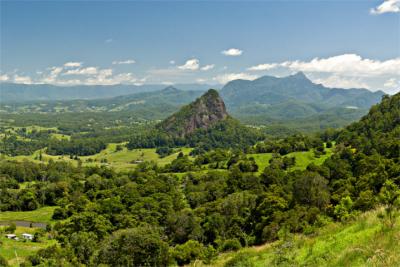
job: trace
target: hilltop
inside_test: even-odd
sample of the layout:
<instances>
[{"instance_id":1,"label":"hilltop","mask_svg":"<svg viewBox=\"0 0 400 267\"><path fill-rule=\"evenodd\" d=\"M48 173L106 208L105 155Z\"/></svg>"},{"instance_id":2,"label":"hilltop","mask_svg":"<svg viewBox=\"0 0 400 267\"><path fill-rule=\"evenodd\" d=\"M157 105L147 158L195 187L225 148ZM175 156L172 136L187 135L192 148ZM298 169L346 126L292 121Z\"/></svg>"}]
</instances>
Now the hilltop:
<instances>
[{"instance_id":1,"label":"hilltop","mask_svg":"<svg viewBox=\"0 0 400 267\"><path fill-rule=\"evenodd\" d=\"M175 136L184 137L194 132L198 129L207 129L216 124L217 122L225 120L228 116L224 102L216 90L210 89L198 99L188 105L183 107L177 112L172 115L159 124L159 128Z\"/></svg>"}]
</instances>

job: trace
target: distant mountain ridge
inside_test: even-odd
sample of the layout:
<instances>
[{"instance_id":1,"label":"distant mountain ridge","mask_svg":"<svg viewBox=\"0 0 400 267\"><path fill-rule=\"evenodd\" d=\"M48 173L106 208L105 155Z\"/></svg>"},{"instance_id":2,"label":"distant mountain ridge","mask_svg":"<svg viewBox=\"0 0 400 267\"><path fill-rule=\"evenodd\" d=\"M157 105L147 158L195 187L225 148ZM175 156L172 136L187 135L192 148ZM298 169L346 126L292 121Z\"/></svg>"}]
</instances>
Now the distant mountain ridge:
<instances>
[{"instance_id":1,"label":"distant mountain ridge","mask_svg":"<svg viewBox=\"0 0 400 267\"><path fill-rule=\"evenodd\" d=\"M301 103L314 104L315 107L328 108L343 106L356 106L359 108L367 108L379 102L384 94L382 91L372 92L366 89L350 89L328 88L322 85L314 83L310 80L301 72L297 74L281 78L269 76L264 76L253 81L245 80L235 80L228 83L222 88L220 92L225 101L228 106L239 106L255 104L280 104L289 101L294 101Z\"/></svg>"},{"instance_id":2,"label":"distant mountain ridge","mask_svg":"<svg viewBox=\"0 0 400 267\"><path fill-rule=\"evenodd\" d=\"M285 128L296 129L302 132L316 131L330 127L335 128L341 127L357 120L367 113L369 108L380 101L384 93L380 91L372 92L365 89L350 89L328 88L310 81L302 72L291 76L280 78L265 76L253 81L245 80L237 80L229 82L218 92L225 103L227 111L234 117L247 124L258 125L267 125L286 132ZM139 92L106 98L102 95L96 95L96 99L78 100L64 100L38 101L33 98L21 103L15 102L8 103L0 101L0 113L7 113L100 112L122 112L128 116L132 114L142 119L149 120L162 120L169 116L183 106L201 96L208 88L201 90L186 90L194 87L187 85L157 87L141 87L140 90L149 90L145 92ZM112 91L114 87L105 87L100 90L107 88ZM116 85L117 91L112 94L121 93ZM0 99L4 100L3 95L0 95ZM135 87L128 90L138 90Z\"/></svg>"},{"instance_id":3,"label":"distant mountain ridge","mask_svg":"<svg viewBox=\"0 0 400 267\"><path fill-rule=\"evenodd\" d=\"M62 101L69 100L87 100L113 97L138 93L159 91L166 87L165 85L159 84L131 85L125 85L121 84L115 85L97 85L89 86L85 85L77 86L58 86L46 84L34 84L30 85L24 84L4 83L0 83L0 103L17 103L29 101L53 101L58 100ZM203 92L210 88L210 85L196 84L178 84L177 86L181 90L201 91Z\"/></svg>"}]
</instances>

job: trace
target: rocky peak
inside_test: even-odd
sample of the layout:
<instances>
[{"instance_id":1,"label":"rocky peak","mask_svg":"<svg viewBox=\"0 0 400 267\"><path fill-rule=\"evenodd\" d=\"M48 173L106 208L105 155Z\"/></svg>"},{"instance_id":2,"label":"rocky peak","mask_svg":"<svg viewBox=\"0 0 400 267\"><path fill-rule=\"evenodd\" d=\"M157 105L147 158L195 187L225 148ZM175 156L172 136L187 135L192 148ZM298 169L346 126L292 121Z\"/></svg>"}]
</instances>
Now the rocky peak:
<instances>
[{"instance_id":1,"label":"rocky peak","mask_svg":"<svg viewBox=\"0 0 400 267\"><path fill-rule=\"evenodd\" d=\"M216 90L210 88L207 92L190 104L181 108L178 112L169 117L159 124L160 128L173 135L183 137L191 133L198 129L206 129L218 122L225 119L229 116L223 101Z\"/></svg>"}]
</instances>

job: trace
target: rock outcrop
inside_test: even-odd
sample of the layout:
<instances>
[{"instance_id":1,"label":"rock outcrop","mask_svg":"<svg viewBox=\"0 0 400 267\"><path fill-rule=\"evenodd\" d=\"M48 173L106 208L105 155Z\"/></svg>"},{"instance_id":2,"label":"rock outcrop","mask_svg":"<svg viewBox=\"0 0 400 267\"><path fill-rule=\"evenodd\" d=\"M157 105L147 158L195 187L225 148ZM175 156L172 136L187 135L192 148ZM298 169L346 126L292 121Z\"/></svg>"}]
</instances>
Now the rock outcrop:
<instances>
[{"instance_id":1,"label":"rock outcrop","mask_svg":"<svg viewBox=\"0 0 400 267\"><path fill-rule=\"evenodd\" d=\"M159 124L158 127L161 128L168 133L180 137L184 137L187 135L192 133L198 129L207 129L216 123L229 117L224 102L216 90L210 89L203 95L190 104L181 108L178 112L172 115Z\"/></svg>"}]
</instances>

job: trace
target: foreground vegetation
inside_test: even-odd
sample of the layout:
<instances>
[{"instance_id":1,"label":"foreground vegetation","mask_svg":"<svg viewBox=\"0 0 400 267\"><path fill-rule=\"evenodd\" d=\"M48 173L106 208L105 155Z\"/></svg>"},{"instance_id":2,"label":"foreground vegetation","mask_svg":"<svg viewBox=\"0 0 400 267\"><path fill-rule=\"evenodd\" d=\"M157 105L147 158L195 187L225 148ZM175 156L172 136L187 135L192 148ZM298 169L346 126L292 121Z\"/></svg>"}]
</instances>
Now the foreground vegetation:
<instances>
[{"instance_id":1,"label":"foreground vegetation","mask_svg":"<svg viewBox=\"0 0 400 267\"><path fill-rule=\"evenodd\" d=\"M298 234L281 233L280 240L260 246L253 247L242 249L236 252L225 253L220 256L210 265L200 264L198 263L194 266L244 266L248 267L277 266L397 266L400 261L399 250L400 252L400 232L399 217L397 217L397 224L394 228L387 227L382 219L383 208L358 215L346 222L330 222L313 233L308 235Z\"/></svg>"}]
</instances>

